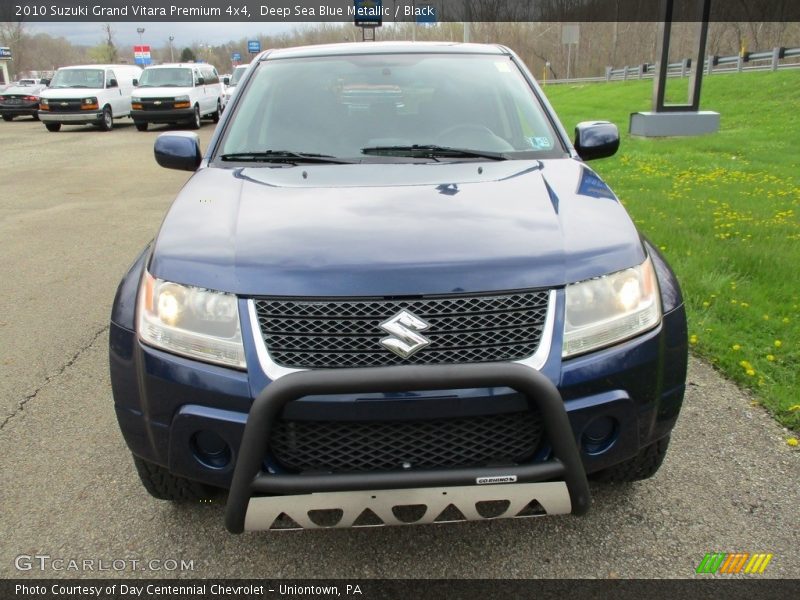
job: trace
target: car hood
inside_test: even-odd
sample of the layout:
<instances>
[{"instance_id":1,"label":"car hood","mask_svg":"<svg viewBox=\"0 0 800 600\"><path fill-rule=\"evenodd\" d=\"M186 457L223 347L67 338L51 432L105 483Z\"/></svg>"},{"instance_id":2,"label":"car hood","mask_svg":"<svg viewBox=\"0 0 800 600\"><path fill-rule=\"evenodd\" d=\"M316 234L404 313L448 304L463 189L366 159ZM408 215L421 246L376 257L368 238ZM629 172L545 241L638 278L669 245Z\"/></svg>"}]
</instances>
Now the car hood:
<instances>
[{"instance_id":1,"label":"car hood","mask_svg":"<svg viewBox=\"0 0 800 600\"><path fill-rule=\"evenodd\" d=\"M41 90L40 97L53 100L81 98L95 96L99 93L103 92L104 88L48 88L45 90Z\"/></svg>"},{"instance_id":2,"label":"car hood","mask_svg":"<svg viewBox=\"0 0 800 600\"><path fill-rule=\"evenodd\" d=\"M28 86L12 86L4 90L2 93L9 95L18 95L35 96L39 96L45 86L39 85L32 85Z\"/></svg>"},{"instance_id":3,"label":"car hood","mask_svg":"<svg viewBox=\"0 0 800 600\"><path fill-rule=\"evenodd\" d=\"M157 278L245 295L334 296L410 295L557 287L632 266L645 260L640 236L621 204L595 173L576 159L540 161L469 162L418 164L301 165L249 168L203 168L190 179L168 212L155 243L148 270Z\"/></svg>"},{"instance_id":4,"label":"car hood","mask_svg":"<svg viewBox=\"0 0 800 600\"><path fill-rule=\"evenodd\" d=\"M140 98L157 98L172 97L190 94L193 88L189 87L135 87L133 93L134 96Z\"/></svg>"}]
</instances>

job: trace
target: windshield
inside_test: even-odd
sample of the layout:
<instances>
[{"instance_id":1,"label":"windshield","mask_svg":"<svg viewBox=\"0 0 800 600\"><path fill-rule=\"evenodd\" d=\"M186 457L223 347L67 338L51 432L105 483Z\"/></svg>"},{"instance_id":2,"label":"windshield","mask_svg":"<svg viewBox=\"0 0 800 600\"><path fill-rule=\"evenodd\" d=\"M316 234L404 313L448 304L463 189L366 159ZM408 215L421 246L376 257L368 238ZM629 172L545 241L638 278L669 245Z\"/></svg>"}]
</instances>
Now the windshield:
<instances>
[{"instance_id":1,"label":"windshield","mask_svg":"<svg viewBox=\"0 0 800 600\"><path fill-rule=\"evenodd\" d=\"M101 69L63 69L57 71L50 85L51 88L92 88L99 89L104 87L104 71Z\"/></svg>"},{"instance_id":2,"label":"windshield","mask_svg":"<svg viewBox=\"0 0 800 600\"><path fill-rule=\"evenodd\" d=\"M243 76L247 69L247 66L241 66L235 68L232 74L231 80L230 81L229 86L236 86Z\"/></svg>"},{"instance_id":3,"label":"windshield","mask_svg":"<svg viewBox=\"0 0 800 600\"><path fill-rule=\"evenodd\" d=\"M192 70L188 68L159 68L155 69L145 69L140 78L138 87L192 87L193 83Z\"/></svg>"},{"instance_id":4,"label":"windshield","mask_svg":"<svg viewBox=\"0 0 800 600\"><path fill-rule=\"evenodd\" d=\"M221 153L231 155L277 150L320 154L338 158L361 159L382 155L405 161L419 159L420 152L411 152L410 146L431 146L501 154L507 158L545 158L566 156L539 102L520 71L508 56L456 54L400 54L396 55L359 55L261 61L233 116L223 142Z\"/></svg>"}]
</instances>

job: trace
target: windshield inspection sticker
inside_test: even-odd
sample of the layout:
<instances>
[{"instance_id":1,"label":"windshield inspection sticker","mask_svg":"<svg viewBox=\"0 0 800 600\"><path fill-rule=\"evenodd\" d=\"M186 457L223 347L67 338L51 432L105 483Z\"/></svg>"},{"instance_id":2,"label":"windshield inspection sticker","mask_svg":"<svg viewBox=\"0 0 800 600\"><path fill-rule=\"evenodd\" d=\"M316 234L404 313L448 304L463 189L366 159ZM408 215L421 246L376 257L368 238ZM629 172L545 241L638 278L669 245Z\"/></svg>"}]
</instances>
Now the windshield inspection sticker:
<instances>
[{"instance_id":1,"label":"windshield inspection sticker","mask_svg":"<svg viewBox=\"0 0 800 600\"><path fill-rule=\"evenodd\" d=\"M476 478L476 484L479 485L492 484L513 483L517 483L517 476L513 475L508 475L504 476L482 477Z\"/></svg>"},{"instance_id":2,"label":"windshield inspection sticker","mask_svg":"<svg viewBox=\"0 0 800 600\"><path fill-rule=\"evenodd\" d=\"M529 137L528 139L531 147L537 150L547 150L552 149L553 145L552 141L547 137Z\"/></svg>"}]
</instances>

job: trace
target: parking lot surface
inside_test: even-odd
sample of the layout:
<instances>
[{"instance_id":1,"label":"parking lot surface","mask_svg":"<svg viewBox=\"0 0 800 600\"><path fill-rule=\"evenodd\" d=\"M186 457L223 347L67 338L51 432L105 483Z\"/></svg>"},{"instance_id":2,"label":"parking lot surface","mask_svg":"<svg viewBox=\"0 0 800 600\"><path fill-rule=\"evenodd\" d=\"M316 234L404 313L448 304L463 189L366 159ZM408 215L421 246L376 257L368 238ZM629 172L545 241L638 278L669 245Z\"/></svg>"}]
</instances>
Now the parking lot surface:
<instances>
[{"instance_id":1,"label":"parking lot surface","mask_svg":"<svg viewBox=\"0 0 800 600\"><path fill-rule=\"evenodd\" d=\"M112 132L102 133L89 127L66 127L59 133L48 133L40 122L22 119L0 124L0 239L2 243L0 310L0 496L4 534L0 538L0 577L180 576L185 577L690 577L706 552L766 552L775 555L763 576L796 577L800 570L800 453L785 445L785 432L742 392L700 361L691 361L686 401L664 466L653 480L621 486L593 486L593 508L586 517L556 517L431 526L228 535L222 524L224 498L217 503L175 506L152 499L140 485L114 417L107 365L107 322L117 282L138 252L153 237L170 202L188 175L156 166L151 147L162 126L138 133L129 121L118 122ZM18 556L47 555L67 561L144 561L123 571L89 571L17 570ZM148 561L187 560L191 568L168 570ZM214 127L206 123L199 132L205 147Z\"/></svg>"}]
</instances>

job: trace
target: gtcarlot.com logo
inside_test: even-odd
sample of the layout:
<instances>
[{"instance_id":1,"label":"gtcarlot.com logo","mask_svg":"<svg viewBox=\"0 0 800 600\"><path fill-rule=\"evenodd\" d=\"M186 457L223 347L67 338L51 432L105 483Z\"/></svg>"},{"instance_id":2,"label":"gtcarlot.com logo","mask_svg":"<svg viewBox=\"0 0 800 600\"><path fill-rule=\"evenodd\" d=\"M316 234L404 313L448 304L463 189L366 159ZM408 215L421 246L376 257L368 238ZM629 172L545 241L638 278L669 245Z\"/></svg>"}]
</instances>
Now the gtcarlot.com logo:
<instances>
[{"instance_id":1,"label":"gtcarlot.com logo","mask_svg":"<svg viewBox=\"0 0 800 600\"><path fill-rule=\"evenodd\" d=\"M707 553L695 570L697 574L762 574L773 557L773 554L765 553Z\"/></svg>"},{"instance_id":2,"label":"gtcarlot.com logo","mask_svg":"<svg viewBox=\"0 0 800 600\"><path fill-rule=\"evenodd\" d=\"M51 571L60 572L64 571L79 572L125 572L144 571L163 572L186 571L194 571L194 560L176 559L167 558L163 559L140 559L128 558L124 559L106 558L72 558L54 557L42 554L34 555L18 555L14 561L15 568L19 571Z\"/></svg>"}]
</instances>

